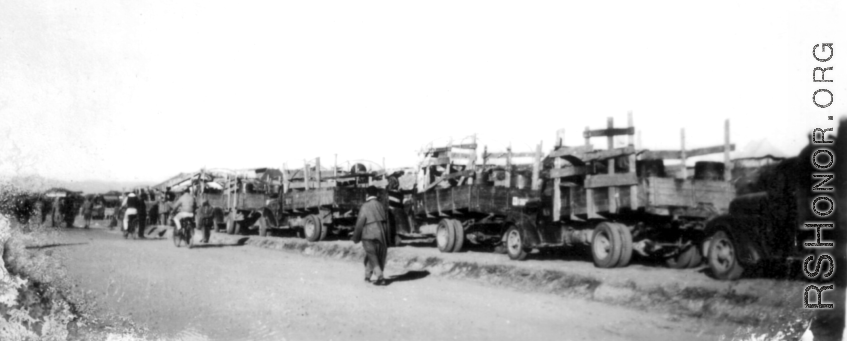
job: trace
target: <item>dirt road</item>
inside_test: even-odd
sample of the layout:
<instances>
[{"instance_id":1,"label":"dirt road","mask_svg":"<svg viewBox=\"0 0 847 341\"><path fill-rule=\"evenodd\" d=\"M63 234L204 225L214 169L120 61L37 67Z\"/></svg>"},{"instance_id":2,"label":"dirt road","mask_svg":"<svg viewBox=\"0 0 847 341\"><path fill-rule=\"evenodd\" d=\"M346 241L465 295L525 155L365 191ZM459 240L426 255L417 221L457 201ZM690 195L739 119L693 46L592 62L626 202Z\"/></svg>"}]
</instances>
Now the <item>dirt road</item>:
<instances>
[{"instance_id":1,"label":"dirt road","mask_svg":"<svg viewBox=\"0 0 847 341\"><path fill-rule=\"evenodd\" d=\"M124 240L116 231L68 229L62 232L63 245L52 249L62 257L69 274L82 288L97 293L103 309L131 316L134 321L145 325L156 335L172 338L227 340L255 339L294 340L340 340L361 339L384 340L410 339L417 340L448 339L466 340L521 339L593 340L714 340L732 331L731 327L715 325L703 320L685 319L546 294L521 292L466 281L446 279L423 272L410 272L389 268L386 273L395 279L388 287L376 287L363 281L363 269L359 264L281 252L234 244L214 244L194 249L176 248L169 239L147 240Z\"/></svg>"}]
</instances>

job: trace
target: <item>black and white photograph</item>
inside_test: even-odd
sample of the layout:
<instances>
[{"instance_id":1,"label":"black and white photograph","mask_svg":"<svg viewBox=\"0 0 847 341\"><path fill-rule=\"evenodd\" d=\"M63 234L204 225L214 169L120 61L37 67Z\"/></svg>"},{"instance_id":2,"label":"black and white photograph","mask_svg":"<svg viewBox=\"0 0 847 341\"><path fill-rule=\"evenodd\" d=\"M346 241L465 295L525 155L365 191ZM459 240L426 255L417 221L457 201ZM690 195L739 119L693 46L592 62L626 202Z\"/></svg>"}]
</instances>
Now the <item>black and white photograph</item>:
<instances>
[{"instance_id":1,"label":"black and white photograph","mask_svg":"<svg viewBox=\"0 0 847 341\"><path fill-rule=\"evenodd\" d=\"M847 339L847 0L645 1L395 1L1 0L0 15L0 340L206 341L233 340L602 340L826 341Z\"/></svg>"}]
</instances>

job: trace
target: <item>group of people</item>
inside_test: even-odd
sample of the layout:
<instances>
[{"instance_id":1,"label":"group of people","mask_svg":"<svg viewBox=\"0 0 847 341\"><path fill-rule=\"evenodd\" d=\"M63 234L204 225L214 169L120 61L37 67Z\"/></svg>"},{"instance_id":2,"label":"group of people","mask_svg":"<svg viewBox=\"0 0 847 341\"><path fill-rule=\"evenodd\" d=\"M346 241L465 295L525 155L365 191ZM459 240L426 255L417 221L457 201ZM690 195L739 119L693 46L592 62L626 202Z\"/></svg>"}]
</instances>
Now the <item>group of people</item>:
<instances>
[{"instance_id":1,"label":"group of people","mask_svg":"<svg viewBox=\"0 0 847 341\"><path fill-rule=\"evenodd\" d=\"M203 227L205 231L201 242L207 243L209 239L209 229L211 214L208 202L204 202L203 206L198 207L194 197L187 188L177 199L176 194L168 188L164 191L148 194L144 192L135 191L126 193L121 199L121 208L123 212L122 231L127 229L131 219L136 218L138 222L138 238L145 238L145 235L150 235L158 232L158 236L163 236L171 220L177 231L181 228L181 220L185 218L196 218L198 227ZM148 225L158 224L166 227L162 229L147 229ZM156 202L148 210L147 203L151 198Z\"/></svg>"}]
</instances>

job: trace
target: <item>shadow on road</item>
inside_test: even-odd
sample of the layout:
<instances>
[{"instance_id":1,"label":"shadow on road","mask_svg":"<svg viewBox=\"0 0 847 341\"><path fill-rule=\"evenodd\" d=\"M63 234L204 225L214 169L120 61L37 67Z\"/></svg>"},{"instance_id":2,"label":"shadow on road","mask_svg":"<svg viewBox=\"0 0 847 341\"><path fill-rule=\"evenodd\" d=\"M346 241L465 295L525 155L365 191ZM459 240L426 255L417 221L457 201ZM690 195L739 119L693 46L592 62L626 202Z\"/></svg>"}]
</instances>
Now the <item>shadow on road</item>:
<instances>
[{"instance_id":1,"label":"shadow on road","mask_svg":"<svg viewBox=\"0 0 847 341\"><path fill-rule=\"evenodd\" d=\"M416 280L424 278L430 275L430 272L426 270L412 270L405 273L387 278L388 284L399 282Z\"/></svg>"},{"instance_id":2,"label":"shadow on road","mask_svg":"<svg viewBox=\"0 0 847 341\"><path fill-rule=\"evenodd\" d=\"M56 243L52 244L38 245L27 246L24 248L29 249L35 249L37 250L51 248L57 247L68 246L82 245L89 244L86 242L82 242L80 243Z\"/></svg>"},{"instance_id":3,"label":"shadow on road","mask_svg":"<svg viewBox=\"0 0 847 341\"><path fill-rule=\"evenodd\" d=\"M196 244L191 247L193 248L214 248L231 247L244 246L249 238L250 237L243 237L238 239L235 243L226 243L204 244Z\"/></svg>"}]
</instances>

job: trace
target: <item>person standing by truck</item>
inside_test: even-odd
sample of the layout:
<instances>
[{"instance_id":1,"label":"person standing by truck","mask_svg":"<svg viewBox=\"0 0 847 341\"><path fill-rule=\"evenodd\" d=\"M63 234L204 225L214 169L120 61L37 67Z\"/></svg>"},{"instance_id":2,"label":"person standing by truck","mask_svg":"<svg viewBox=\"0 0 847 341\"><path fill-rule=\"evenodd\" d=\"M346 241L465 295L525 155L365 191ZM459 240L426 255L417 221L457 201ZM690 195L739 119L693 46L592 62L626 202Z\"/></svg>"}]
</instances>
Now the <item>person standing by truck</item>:
<instances>
[{"instance_id":1,"label":"person standing by truck","mask_svg":"<svg viewBox=\"0 0 847 341\"><path fill-rule=\"evenodd\" d=\"M90 223L92 216L92 205L93 207L92 201L88 198L90 197L85 197L83 202L80 208L80 215L82 215L84 222L84 227L85 229L89 228Z\"/></svg>"},{"instance_id":2,"label":"person standing by truck","mask_svg":"<svg viewBox=\"0 0 847 341\"><path fill-rule=\"evenodd\" d=\"M160 193L158 198L158 202L159 224L165 226L169 225L167 219L170 214L172 209L172 205L170 201L166 196L165 193Z\"/></svg>"},{"instance_id":3,"label":"person standing by truck","mask_svg":"<svg viewBox=\"0 0 847 341\"><path fill-rule=\"evenodd\" d=\"M373 283L380 286L388 284L384 278L384 270L387 254L387 242L390 240L388 234L388 222L386 209L382 203L377 200L378 190L375 186L369 186L366 190L367 199L360 210L352 239L355 244L361 242L366 255L364 260L365 270L365 281L370 283L373 273L378 277Z\"/></svg>"}]
</instances>

